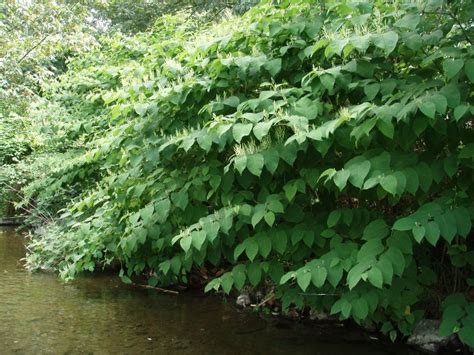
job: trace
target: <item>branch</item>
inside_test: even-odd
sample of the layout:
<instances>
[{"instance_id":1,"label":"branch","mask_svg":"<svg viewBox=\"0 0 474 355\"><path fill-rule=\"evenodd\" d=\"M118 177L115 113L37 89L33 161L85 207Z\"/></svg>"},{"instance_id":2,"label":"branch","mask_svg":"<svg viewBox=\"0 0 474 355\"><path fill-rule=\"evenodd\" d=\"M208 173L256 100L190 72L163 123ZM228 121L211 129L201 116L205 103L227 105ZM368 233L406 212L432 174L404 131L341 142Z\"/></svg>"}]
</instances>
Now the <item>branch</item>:
<instances>
[{"instance_id":1,"label":"branch","mask_svg":"<svg viewBox=\"0 0 474 355\"><path fill-rule=\"evenodd\" d=\"M50 35L50 33L48 33L36 44L28 50L27 51L19 60L18 63L22 62L29 54L43 43Z\"/></svg>"}]
</instances>

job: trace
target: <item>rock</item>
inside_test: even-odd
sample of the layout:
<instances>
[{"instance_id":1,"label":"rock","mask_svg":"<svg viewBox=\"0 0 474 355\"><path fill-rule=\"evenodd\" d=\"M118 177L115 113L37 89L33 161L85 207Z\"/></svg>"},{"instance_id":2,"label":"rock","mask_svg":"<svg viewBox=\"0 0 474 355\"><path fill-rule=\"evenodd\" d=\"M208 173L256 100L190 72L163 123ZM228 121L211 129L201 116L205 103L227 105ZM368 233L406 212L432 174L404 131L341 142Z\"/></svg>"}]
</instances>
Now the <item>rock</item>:
<instances>
[{"instance_id":1,"label":"rock","mask_svg":"<svg viewBox=\"0 0 474 355\"><path fill-rule=\"evenodd\" d=\"M408 344L416 346L426 351L436 353L440 348L445 346L454 340L454 336L446 337L439 336L440 320L434 320L426 319L420 321L417 325L413 333L409 338L407 342Z\"/></svg>"},{"instance_id":2,"label":"rock","mask_svg":"<svg viewBox=\"0 0 474 355\"><path fill-rule=\"evenodd\" d=\"M249 295L245 293L242 293L237 297L236 302L237 306L242 307L240 308L245 308L251 304L251 301Z\"/></svg>"},{"instance_id":3,"label":"rock","mask_svg":"<svg viewBox=\"0 0 474 355\"><path fill-rule=\"evenodd\" d=\"M332 318L329 314L323 311L315 310L316 309L311 309L309 313L309 319L315 321L324 321L331 320Z\"/></svg>"}]
</instances>

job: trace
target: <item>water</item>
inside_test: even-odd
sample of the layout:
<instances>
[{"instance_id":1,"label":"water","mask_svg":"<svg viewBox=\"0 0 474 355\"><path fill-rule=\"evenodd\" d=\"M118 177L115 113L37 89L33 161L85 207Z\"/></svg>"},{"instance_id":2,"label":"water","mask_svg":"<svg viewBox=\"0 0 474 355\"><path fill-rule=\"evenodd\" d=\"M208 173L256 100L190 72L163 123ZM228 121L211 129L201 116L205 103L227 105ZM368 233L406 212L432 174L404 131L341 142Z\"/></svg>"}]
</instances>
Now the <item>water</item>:
<instances>
[{"instance_id":1,"label":"water","mask_svg":"<svg viewBox=\"0 0 474 355\"><path fill-rule=\"evenodd\" d=\"M32 275L24 271L19 260L24 256L23 238L11 229L3 228L0 232L0 354L140 354L144 353L167 354L405 354L416 354L407 348L399 348L380 341L363 342L350 340L355 335L343 328L330 329L277 320L263 319L255 314L237 311L233 306L227 305L218 297L205 297L200 293L183 293L178 296L158 293L153 290L143 290L122 284L114 275L85 276L70 284L60 283L55 275L37 273Z\"/></svg>"}]
</instances>

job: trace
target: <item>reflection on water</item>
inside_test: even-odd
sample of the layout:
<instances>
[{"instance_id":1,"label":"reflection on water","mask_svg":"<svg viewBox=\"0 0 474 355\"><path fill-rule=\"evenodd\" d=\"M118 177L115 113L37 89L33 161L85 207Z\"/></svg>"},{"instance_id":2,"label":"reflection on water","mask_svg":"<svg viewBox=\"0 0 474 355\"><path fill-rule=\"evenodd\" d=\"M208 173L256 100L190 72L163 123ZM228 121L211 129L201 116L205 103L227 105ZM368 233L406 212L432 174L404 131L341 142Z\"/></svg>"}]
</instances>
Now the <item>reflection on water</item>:
<instances>
[{"instance_id":1,"label":"reflection on water","mask_svg":"<svg viewBox=\"0 0 474 355\"><path fill-rule=\"evenodd\" d=\"M408 350L377 342L367 343L355 343L348 340L341 341L341 328L338 341L332 340L319 328L309 327L302 324L263 320L254 314L237 312L232 306L223 304L220 299L187 293L176 296L138 289L124 285L115 276L103 275L83 277L70 284L61 284L53 274L29 274L23 270L19 260L24 254L22 237L11 229L0 229L0 353L69 354L138 354L145 353L168 354L300 354L407 354Z\"/></svg>"}]
</instances>

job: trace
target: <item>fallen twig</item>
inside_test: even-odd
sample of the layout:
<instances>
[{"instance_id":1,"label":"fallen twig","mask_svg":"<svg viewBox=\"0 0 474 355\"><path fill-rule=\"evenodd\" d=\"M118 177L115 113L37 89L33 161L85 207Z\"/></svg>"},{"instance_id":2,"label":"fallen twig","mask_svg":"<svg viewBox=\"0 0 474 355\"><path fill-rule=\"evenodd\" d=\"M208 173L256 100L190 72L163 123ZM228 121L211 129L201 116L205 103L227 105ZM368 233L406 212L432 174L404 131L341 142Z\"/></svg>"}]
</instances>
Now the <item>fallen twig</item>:
<instances>
[{"instance_id":1,"label":"fallen twig","mask_svg":"<svg viewBox=\"0 0 474 355\"><path fill-rule=\"evenodd\" d=\"M132 285L139 287L148 289L152 289L160 292L173 294L178 295L179 293L178 291L166 289L164 288L156 287L147 285L132 283Z\"/></svg>"}]
</instances>

